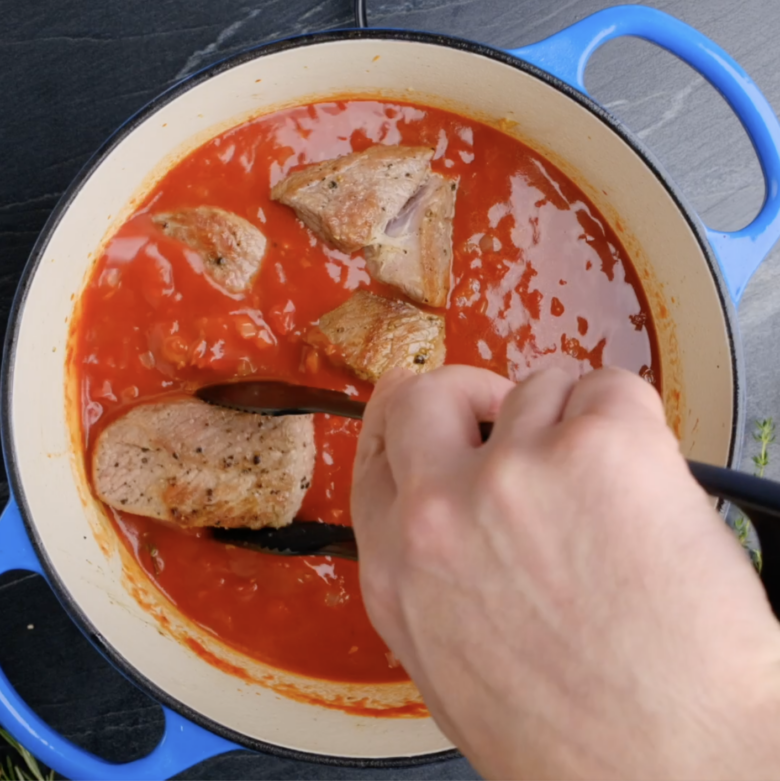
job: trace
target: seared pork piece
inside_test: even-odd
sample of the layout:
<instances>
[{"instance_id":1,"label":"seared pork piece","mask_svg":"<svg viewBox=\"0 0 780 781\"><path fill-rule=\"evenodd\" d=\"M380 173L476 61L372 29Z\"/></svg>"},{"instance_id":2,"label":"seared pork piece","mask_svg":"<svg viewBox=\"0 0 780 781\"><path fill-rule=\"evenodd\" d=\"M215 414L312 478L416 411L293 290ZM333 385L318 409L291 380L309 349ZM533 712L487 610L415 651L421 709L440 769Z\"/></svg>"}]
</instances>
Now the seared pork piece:
<instances>
[{"instance_id":1,"label":"seared pork piece","mask_svg":"<svg viewBox=\"0 0 780 781\"><path fill-rule=\"evenodd\" d=\"M445 307L449 290L452 261L452 228L456 202L457 182L432 173L419 190L404 207L400 214L388 224L385 234L377 244L366 248L365 255L368 271L374 279L397 287L412 299L434 307Z\"/></svg>"},{"instance_id":2,"label":"seared pork piece","mask_svg":"<svg viewBox=\"0 0 780 781\"><path fill-rule=\"evenodd\" d=\"M156 214L153 219L167 235L188 245L203 257L206 272L217 285L234 294L243 293L250 289L260 269L266 248L266 238L253 224L233 213L217 208L204 206L175 212Z\"/></svg>"},{"instance_id":3,"label":"seared pork piece","mask_svg":"<svg viewBox=\"0 0 780 781\"><path fill-rule=\"evenodd\" d=\"M173 401L139 405L107 426L96 440L92 462L93 485L100 499L112 507L135 514L173 522L184 527L218 526L228 528L282 527L294 519L312 479L315 455L313 420L311 416L267 417L218 408L195 399L178 399Z\"/></svg>"},{"instance_id":4,"label":"seared pork piece","mask_svg":"<svg viewBox=\"0 0 780 781\"><path fill-rule=\"evenodd\" d=\"M290 175L272 188L271 195L273 199L293 208L300 219L319 236L343 252L351 253L376 242L383 234L388 223L398 215L429 174L429 163L434 153L431 148L377 145L359 153L355 153L309 166Z\"/></svg>"},{"instance_id":5,"label":"seared pork piece","mask_svg":"<svg viewBox=\"0 0 780 781\"><path fill-rule=\"evenodd\" d=\"M419 374L442 365L445 357L445 326L443 317L425 312L406 302L388 299L359 290L342 305L321 317L317 325L306 337L306 341L324 352L334 363L347 365L358 377L375 383L383 373L394 367L405 367Z\"/></svg>"}]
</instances>

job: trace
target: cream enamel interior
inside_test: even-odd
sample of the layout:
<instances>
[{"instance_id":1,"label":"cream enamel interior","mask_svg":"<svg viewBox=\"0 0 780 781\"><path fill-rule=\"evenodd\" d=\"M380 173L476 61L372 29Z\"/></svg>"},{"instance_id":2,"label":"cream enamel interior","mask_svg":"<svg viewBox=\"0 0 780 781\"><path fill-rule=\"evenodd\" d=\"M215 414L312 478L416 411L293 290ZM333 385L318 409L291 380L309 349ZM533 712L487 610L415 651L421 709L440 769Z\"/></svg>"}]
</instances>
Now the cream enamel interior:
<instances>
[{"instance_id":1,"label":"cream enamel interior","mask_svg":"<svg viewBox=\"0 0 780 781\"><path fill-rule=\"evenodd\" d=\"M108 228L178 155L239 120L287 105L340 94L392 97L441 106L496 123L506 119L505 129L547 155L570 175L614 224L621 223L621 236L643 278L660 333L667 408L678 420L685 455L716 464L727 463L733 424L734 381L727 327L715 285L693 233L669 195L638 155L602 122L571 99L539 79L491 59L449 47L401 40L352 40L321 43L275 52L227 69L162 106L122 140L88 178L52 234L31 284L20 318L12 379L11 426L17 466L31 520L50 563L62 584L103 639L154 685L209 719L246 736L302 751L357 758L411 756L450 748L431 720L367 718L293 701L259 685L246 683L211 666L165 632L128 592L117 547L101 545L92 528L101 511L91 500L73 451L64 399L68 329L76 300Z\"/></svg>"}]
</instances>

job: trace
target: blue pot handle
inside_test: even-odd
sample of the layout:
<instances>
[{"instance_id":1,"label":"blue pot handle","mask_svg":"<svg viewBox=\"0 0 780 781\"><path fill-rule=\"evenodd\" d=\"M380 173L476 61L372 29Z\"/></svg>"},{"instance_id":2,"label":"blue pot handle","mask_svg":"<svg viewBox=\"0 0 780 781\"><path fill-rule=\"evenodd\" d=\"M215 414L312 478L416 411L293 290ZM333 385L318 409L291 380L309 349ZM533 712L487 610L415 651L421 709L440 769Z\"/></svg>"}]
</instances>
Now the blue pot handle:
<instances>
[{"instance_id":1,"label":"blue pot handle","mask_svg":"<svg viewBox=\"0 0 780 781\"><path fill-rule=\"evenodd\" d=\"M123 764L110 763L80 748L61 736L40 719L20 697L0 669L0 724L16 739L41 761L68 779L120 780L169 778L201 761L240 747L201 728L174 712L164 707L165 731L162 740L149 755L139 760ZM0 517L0 573L21 569L44 575L43 569L28 537L16 502L12 497Z\"/></svg>"},{"instance_id":2,"label":"blue pot handle","mask_svg":"<svg viewBox=\"0 0 780 781\"><path fill-rule=\"evenodd\" d=\"M615 7L598 12L538 43L509 52L551 73L586 95L584 83L585 68L592 54L605 42L620 36L634 36L659 45L684 61L706 78L722 95L737 115L753 144L765 178L766 196L760 212L750 225L739 231L725 232L706 229L707 237L717 256L732 298L737 304L751 276L780 236L780 125L772 108L747 73L720 47L692 27L663 12L637 5Z\"/></svg>"}]
</instances>

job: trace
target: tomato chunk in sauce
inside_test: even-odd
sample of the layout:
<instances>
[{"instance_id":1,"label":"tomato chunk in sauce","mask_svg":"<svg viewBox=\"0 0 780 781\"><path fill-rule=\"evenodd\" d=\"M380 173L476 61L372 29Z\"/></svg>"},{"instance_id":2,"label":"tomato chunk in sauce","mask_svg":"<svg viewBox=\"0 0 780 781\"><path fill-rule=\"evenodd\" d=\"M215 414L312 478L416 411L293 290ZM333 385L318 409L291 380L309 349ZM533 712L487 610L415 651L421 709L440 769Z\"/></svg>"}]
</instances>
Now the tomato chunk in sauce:
<instances>
[{"instance_id":1,"label":"tomato chunk in sauce","mask_svg":"<svg viewBox=\"0 0 780 781\"><path fill-rule=\"evenodd\" d=\"M356 100L306 105L262 117L215 137L172 168L109 242L86 287L73 328L71 366L81 387L81 419L86 457L101 427L136 403L233 377L275 377L332 388L367 400L373 386L335 367L301 339L321 315L342 304L359 287L391 297L401 294L370 280L362 254L345 255L314 237L288 208L270 200L270 188L295 167L328 159L378 144L427 145L436 149L432 170L459 180L453 236L453 284L446 313L447 362L484 366L519 381L534 369L555 364L577 375L608 364L626 367L660 387L656 342L648 307L636 275L616 235L580 190L547 161L501 131L453 114L416 105ZM405 681L406 675L369 624L361 599L355 563L323 558L282 558L224 546L211 539L208 530L186 531L114 511L115 528L153 582L188 616L230 645L266 663L312 677L353 682ZM250 292L232 296L208 281L192 251L164 234L151 218L156 213L198 206L218 207L235 213L257 226L269 241L261 270ZM298 517L349 525L349 489L359 423L317 415L317 459L313 482Z\"/></svg>"}]
</instances>

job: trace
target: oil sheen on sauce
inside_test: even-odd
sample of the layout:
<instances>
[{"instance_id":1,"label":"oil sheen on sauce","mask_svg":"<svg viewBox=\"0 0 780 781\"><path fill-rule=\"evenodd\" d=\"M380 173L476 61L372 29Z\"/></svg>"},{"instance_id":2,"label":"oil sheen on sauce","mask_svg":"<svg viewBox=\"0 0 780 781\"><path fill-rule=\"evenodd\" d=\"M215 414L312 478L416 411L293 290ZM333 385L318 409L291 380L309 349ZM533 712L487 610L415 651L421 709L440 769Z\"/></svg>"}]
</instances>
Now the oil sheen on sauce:
<instances>
[{"instance_id":1,"label":"oil sheen on sauce","mask_svg":"<svg viewBox=\"0 0 780 781\"><path fill-rule=\"evenodd\" d=\"M239 126L206 143L170 171L107 245L82 297L70 356L82 393L82 430L88 459L90 444L104 424L139 401L238 376L273 377L329 387L367 400L372 386L331 365L303 342L300 335L323 314L344 302L357 287L398 296L370 279L361 253L349 256L326 246L299 223L291 210L269 200L269 188L297 166L361 150L376 143L434 146L433 170L460 180L454 229L453 286L447 311L447 362L484 366L519 381L535 368L555 365L577 375L605 365L625 366L659 386L656 344L644 294L617 237L578 188L546 160L497 130L446 112L412 105L349 100L292 108ZM204 531L189 532L128 514L113 513L117 530L150 578L183 613L233 647L270 665L317 678L356 682L395 682L408 678L369 623L362 604L355 563L321 558L281 558L219 545ZM152 213L204 205L231 210L257 225L269 239L262 271L249 295L231 297L210 284L197 254L163 235L151 222ZM320 415L315 422L318 452L314 479L298 517L349 524L349 489L359 423Z\"/></svg>"}]
</instances>

